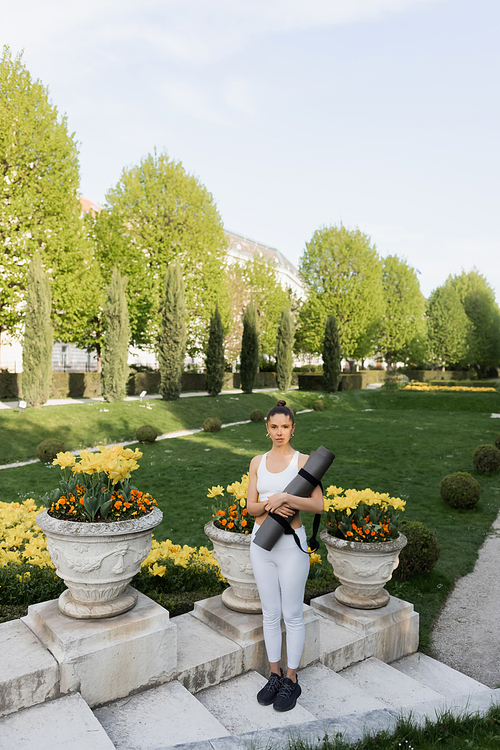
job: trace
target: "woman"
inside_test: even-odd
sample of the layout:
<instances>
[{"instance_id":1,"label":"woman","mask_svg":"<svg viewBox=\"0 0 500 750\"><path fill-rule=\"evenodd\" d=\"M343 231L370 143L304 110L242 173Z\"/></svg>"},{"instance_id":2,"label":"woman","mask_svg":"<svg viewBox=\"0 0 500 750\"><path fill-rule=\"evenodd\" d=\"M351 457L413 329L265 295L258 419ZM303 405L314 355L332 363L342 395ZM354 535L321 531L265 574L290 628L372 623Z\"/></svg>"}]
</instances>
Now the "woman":
<instances>
[{"instance_id":1,"label":"woman","mask_svg":"<svg viewBox=\"0 0 500 750\"><path fill-rule=\"evenodd\" d=\"M247 510L256 520L252 534L252 541L250 550L252 565L262 604L264 637L271 673L268 683L257 695L257 701L263 705L273 705L277 711L286 711L292 709L301 693L296 674L303 648L305 637L305 629L303 621L303 602L305 585L309 569L309 556L298 547L293 535L282 534L270 552L253 543L253 538L270 511L289 520L299 539L303 550L307 550L306 534L298 511L320 513L323 509L323 496L319 485L308 499L288 494L282 491L305 464L307 456L294 450L290 444L295 432L294 412L279 400L277 406L271 409L266 420L267 436L272 442L271 451L253 458L250 465ZM281 617L282 613L286 628L288 669L285 677L279 665L281 654Z\"/></svg>"}]
</instances>

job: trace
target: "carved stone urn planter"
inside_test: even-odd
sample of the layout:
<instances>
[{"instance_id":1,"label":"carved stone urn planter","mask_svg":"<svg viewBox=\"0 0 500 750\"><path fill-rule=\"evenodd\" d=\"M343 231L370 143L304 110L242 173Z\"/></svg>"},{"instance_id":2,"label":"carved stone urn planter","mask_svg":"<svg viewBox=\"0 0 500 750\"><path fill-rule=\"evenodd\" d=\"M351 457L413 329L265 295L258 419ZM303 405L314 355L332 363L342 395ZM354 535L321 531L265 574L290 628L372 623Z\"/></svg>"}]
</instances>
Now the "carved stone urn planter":
<instances>
[{"instance_id":1,"label":"carved stone urn planter","mask_svg":"<svg viewBox=\"0 0 500 750\"><path fill-rule=\"evenodd\" d=\"M328 560L341 584L335 591L335 597L340 603L353 608L362 609L375 609L385 606L388 602L390 597L384 586L392 578L392 573L399 564L399 553L407 543L407 539L403 534L399 534L397 538L386 542L371 543L359 542L352 542L331 536L327 530L323 530L320 535L321 540L326 544Z\"/></svg>"},{"instance_id":2,"label":"carved stone urn planter","mask_svg":"<svg viewBox=\"0 0 500 750\"><path fill-rule=\"evenodd\" d=\"M230 585L222 594L222 600L226 607L231 610L248 614L256 614L262 612L261 604L250 558L250 551L251 535L230 532L216 527L212 521L205 525L204 530L206 534L213 543L213 553L220 566L222 574Z\"/></svg>"},{"instance_id":3,"label":"carved stone urn planter","mask_svg":"<svg viewBox=\"0 0 500 750\"><path fill-rule=\"evenodd\" d=\"M156 507L149 513L140 518L106 523L91 523L67 521L54 518L45 509L35 520L47 537L47 548L58 575L69 588L60 595L58 604L60 611L69 616L79 619L92 619L116 616L134 607L137 600L137 593L128 585L151 550L152 531L162 520L164 514Z\"/></svg>"}]
</instances>

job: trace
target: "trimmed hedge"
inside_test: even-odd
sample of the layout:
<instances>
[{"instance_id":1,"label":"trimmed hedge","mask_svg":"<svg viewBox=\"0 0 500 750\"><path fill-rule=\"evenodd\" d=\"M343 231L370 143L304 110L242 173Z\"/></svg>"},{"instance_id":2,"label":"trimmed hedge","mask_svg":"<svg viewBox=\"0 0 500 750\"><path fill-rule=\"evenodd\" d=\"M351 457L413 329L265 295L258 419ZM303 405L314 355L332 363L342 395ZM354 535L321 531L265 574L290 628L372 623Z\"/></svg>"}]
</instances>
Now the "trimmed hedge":
<instances>
[{"instance_id":1,"label":"trimmed hedge","mask_svg":"<svg viewBox=\"0 0 500 750\"><path fill-rule=\"evenodd\" d=\"M399 564L394 573L394 577L401 581L406 581L416 576L428 574L436 564L439 558L440 552L436 535L420 521L405 521L400 522L399 531L407 537L408 543L401 551L399 557Z\"/></svg>"},{"instance_id":2,"label":"trimmed hedge","mask_svg":"<svg viewBox=\"0 0 500 750\"><path fill-rule=\"evenodd\" d=\"M484 444L486 445L481 445L476 448L473 455L473 462L477 470L483 473L494 473L500 469L500 450L493 445Z\"/></svg>"},{"instance_id":3,"label":"trimmed hedge","mask_svg":"<svg viewBox=\"0 0 500 750\"><path fill-rule=\"evenodd\" d=\"M222 424L220 419L216 418L207 418L203 423L203 427L204 431L209 432L217 432L221 430Z\"/></svg>"},{"instance_id":4,"label":"trimmed hedge","mask_svg":"<svg viewBox=\"0 0 500 750\"><path fill-rule=\"evenodd\" d=\"M158 431L153 426L149 425L143 425L137 429L135 434L136 438L140 443L145 444L150 444L154 442L158 436Z\"/></svg>"},{"instance_id":5,"label":"trimmed hedge","mask_svg":"<svg viewBox=\"0 0 500 750\"><path fill-rule=\"evenodd\" d=\"M443 478L440 485L440 493L443 500L449 505L454 508L469 509L474 508L480 498L480 486L476 479L466 472L455 472Z\"/></svg>"},{"instance_id":6,"label":"trimmed hedge","mask_svg":"<svg viewBox=\"0 0 500 750\"><path fill-rule=\"evenodd\" d=\"M250 420L253 422L257 423L265 421L265 415L263 411L259 409L256 409L251 412L250 416Z\"/></svg>"},{"instance_id":7,"label":"trimmed hedge","mask_svg":"<svg viewBox=\"0 0 500 750\"><path fill-rule=\"evenodd\" d=\"M65 445L61 440L54 438L48 438L39 444L36 449L36 453L37 457L41 462L48 463L52 462L56 457L58 452L65 452Z\"/></svg>"}]
</instances>

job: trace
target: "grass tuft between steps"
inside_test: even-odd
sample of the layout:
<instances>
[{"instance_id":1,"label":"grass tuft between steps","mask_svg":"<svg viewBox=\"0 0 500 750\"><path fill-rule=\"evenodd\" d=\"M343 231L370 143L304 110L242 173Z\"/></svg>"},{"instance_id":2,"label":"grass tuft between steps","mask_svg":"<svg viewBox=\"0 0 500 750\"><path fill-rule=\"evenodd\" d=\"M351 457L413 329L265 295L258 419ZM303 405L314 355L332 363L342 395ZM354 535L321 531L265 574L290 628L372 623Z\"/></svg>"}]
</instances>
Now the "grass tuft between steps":
<instances>
[{"instance_id":1,"label":"grass tuft between steps","mask_svg":"<svg viewBox=\"0 0 500 750\"><path fill-rule=\"evenodd\" d=\"M494 706L483 716L465 711L456 717L450 711L439 714L435 721L426 720L422 725L412 722L411 718L399 719L396 731L382 731L368 734L354 742L347 741L340 733L336 734L334 729L316 744L297 738L291 739L286 746L286 750L493 750L500 747L500 706ZM269 744L265 750L277 750L278 746ZM278 750L283 750L281 744Z\"/></svg>"}]
</instances>

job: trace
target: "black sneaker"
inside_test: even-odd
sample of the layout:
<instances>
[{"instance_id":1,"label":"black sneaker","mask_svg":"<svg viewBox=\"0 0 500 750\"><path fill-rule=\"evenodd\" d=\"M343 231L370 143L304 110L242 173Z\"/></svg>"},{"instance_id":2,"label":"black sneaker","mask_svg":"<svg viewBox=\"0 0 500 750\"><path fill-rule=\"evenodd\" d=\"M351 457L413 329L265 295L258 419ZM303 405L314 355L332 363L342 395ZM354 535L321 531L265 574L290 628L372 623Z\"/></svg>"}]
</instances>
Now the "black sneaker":
<instances>
[{"instance_id":1,"label":"black sneaker","mask_svg":"<svg viewBox=\"0 0 500 750\"><path fill-rule=\"evenodd\" d=\"M281 687L283 678L283 671L280 667L280 675L272 673L266 685L258 692L257 697L259 704L266 706L273 703Z\"/></svg>"},{"instance_id":2,"label":"black sneaker","mask_svg":"<svg viewBox=\"0 0 500 750\"><path fill-rule=\"evenodd\" d=\"M295 684L291 679L284 677L281 683L281 686L275 699L273 706L275 710L282 712L290 710L294 708L297 700L301 694L301 689L298 683L298 678Z\"/></svg>"}]
</instances>

